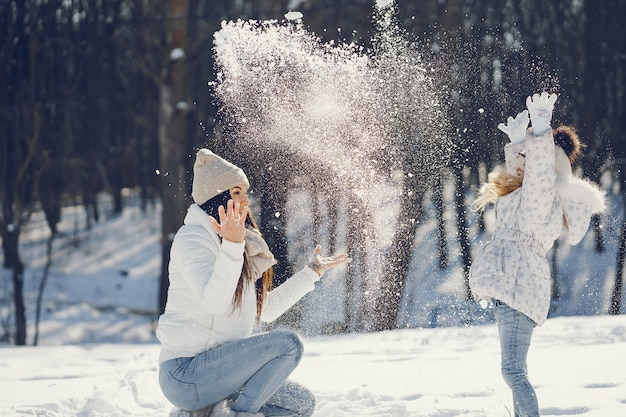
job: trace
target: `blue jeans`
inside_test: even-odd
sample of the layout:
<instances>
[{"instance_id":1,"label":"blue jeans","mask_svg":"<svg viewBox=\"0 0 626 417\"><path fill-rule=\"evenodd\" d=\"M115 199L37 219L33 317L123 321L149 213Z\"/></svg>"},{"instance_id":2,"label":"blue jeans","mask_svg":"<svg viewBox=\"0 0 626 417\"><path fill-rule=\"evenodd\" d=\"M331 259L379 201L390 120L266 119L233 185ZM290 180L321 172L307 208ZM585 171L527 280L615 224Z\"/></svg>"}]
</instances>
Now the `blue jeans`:
<instances>
[{"instance_id":1,"label":"blue jeans","mask_svg":"<svg viewBox=\"0 0 626 417\"><path fill-rule=\"evenodd\" d=\"M535 392L528 379L526 360L533 330L536 324L525 315L503 303L496 301L495 315L499 330L501 349L501 371L505 381L512 391L515 417L539 417L538 403Z\"/></svg>"},{"instance_id":2,"label":"blue jeans","mask_svg":"<svg viewBox=\"0 0 626 417\"><path fill-rule=\"evenodd\" d=\"M184 357L171 359L160 364L159 383L166 398L177 407L184 410L198 410L228 398L234 401L232 407L233 411L254 413L260 411L267 416L281 416L308 417L312 415L315 407L314 395L307 389L295 383L286 380L299 363L303 353L303 345L297 334L290 331L279 330L257 335L231 342L204 352L194 357Z\"/></svg>"}]
</instances>

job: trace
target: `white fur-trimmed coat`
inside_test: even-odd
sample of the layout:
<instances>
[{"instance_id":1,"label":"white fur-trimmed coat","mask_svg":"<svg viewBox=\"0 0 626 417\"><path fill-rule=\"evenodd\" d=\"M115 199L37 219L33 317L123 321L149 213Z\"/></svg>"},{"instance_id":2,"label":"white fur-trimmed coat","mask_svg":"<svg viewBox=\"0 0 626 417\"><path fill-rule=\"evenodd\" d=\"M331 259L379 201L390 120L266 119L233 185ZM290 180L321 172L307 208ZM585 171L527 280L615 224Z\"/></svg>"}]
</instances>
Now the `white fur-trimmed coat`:
<instances>
[{"instance_id":1,"label":"white fur-trimmed coat","mask_svg":"<svg viewBox=\"0 0 626 417\"><path fill-rule=\"evenodd\" d=\"M241 308L233 311L232 300L243 267L243 254L247 243L236 243L221 239L210 224L208 216L199 206L192 204L189 208L182 227L177 232L171 247L169 270L170 283L165 311L159 318L156 334L161 344L159 362L178 357L193 357L200 353L222 344L249 336L253 333L256 317L256 297L254 285L244 285ZM320 277L311 268L306 267L268 293L260 318L264 322L272 322L312 289Z\"/></svg>"},{"instance_id":2,"label":"white fur-trimmed coat","mask_svg":"<svg viewBox=\"0 0 626 417\"><path fill-rule=\"evenodd\" d=\"M604 194L594 183L576 177L558 178L555 171L555 148L551 131L542 136L533 136L530 130L524 142L505 145L505 155L508 165L518 152L525 151L525 173L522 187L498 199L495 204L495 214L496 229L492 240L483 247L470 268L470 288L476 300L498 300L523 313L540 326L547 318L551 295L550 270L546 255L561 234L565 232L567 242L573 245L579 243L586 233L592 215L604 210Z\"/></svg>"}]
</instances>

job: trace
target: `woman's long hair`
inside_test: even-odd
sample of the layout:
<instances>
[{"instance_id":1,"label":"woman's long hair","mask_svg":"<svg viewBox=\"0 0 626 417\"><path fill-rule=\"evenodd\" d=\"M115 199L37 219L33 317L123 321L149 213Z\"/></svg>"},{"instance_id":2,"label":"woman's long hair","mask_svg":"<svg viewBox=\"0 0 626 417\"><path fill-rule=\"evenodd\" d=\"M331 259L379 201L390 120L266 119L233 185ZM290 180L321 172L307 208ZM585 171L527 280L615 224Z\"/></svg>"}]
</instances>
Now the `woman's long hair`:
<instances>
[{"instance_id":1,"label":"woman's long hair","mask_svg":"<svg viewBox=\"0 0 626 417\"><path fill-rule=\"evenodd\" d=\"M233 298L233 312L241 306L244 285L255 284L257 308L257 318L260 317L267 293L272 287L274 274L271 266L268 270L264 271L260 280L256 280L257 277L252 276L252 273L246 253L244 251L244 259L242 271ZM228 202L231 198L230 191L227 190L209 200L200 206L205 212L214 218L219 222L219 214L218 209L220 205L226 208ZM258 227L251 214L248 210L246 221L246 225L251 227L258 231Z\"/></svg>"},{"instance_id":2,"label":"woman's long hair","mask_svg":"<svg viewBox=\"0 0 626 417\"><path fill-rule=\"evenodd\" d=\"M472 204L473 209L481 210L490 203L494 203L497 199L514 191L521 187L522 183L521 179L506 172L500 171L496 171L488 174L488 182L482 185L479 191L477 199Z\"/></svg>"}]
</instances>

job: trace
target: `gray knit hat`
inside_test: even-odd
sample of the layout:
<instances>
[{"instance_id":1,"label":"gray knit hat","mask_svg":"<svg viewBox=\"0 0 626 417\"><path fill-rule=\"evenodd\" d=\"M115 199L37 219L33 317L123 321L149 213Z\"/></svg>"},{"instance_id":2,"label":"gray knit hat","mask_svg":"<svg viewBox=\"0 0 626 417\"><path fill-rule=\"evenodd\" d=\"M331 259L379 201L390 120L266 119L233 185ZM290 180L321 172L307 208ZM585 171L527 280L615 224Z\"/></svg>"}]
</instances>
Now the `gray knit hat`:
<instances>
[{"instance_id":1,"label":"gray knit hat","mask_svg":"<svg viewBox=\"0 0 626 417\"><path fill-rule=\"evenodd\" d=\"M235 165L218 156L207 149L200 149L196 156L196 160L194 164L194 175L192 187L192 198L196 204L201 205L210 199L238 184L245 184L249 187L249 182L243 170Z\"/></svg>"}]
</instances>

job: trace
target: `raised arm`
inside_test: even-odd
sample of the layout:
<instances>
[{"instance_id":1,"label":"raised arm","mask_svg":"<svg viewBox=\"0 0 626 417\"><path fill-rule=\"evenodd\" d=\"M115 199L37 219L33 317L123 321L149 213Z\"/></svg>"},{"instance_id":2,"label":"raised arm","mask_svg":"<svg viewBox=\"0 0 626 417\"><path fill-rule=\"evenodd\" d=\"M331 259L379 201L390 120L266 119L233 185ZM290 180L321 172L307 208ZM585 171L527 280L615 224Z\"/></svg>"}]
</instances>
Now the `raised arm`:
<instances>
[{"instance_id":1,"label":"raised arm","mask_svg":"<svg viewBox=\"0 0 626 417\"><path fill-rule=\"evenodd\" d=\"M522 189L522 211L527 221L535 223L542 223L546 222L554 203L555 193L554 183L556 178L555 165L555 147L550 125L554 104L557 98L556 94L549 94L543 91L542 95L536 94L526 99L532 127L529 131L525 143L525 154L526 160L525 171Z\"/></svg>"}]
</instances>

